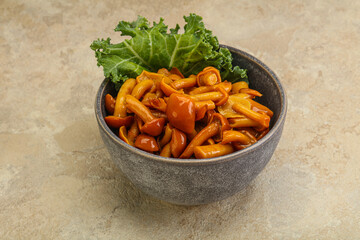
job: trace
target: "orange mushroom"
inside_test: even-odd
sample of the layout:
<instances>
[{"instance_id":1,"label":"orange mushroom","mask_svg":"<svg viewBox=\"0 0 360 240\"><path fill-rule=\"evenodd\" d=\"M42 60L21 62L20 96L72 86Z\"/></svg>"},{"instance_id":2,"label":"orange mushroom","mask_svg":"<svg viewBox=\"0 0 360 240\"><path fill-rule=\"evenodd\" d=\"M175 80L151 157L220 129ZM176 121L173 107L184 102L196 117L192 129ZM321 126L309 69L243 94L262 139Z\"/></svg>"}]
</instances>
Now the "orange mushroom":
<instances>
[{"instance_id":1,"label":"orange mushroom","mask_svg":"<svg viewBox=\"0 0 360 240\"><path fill-rule=\"evenodd\" d=\"M248 101L249 101L251 105L251 109L254 111L259 112L263 112L269 116L270 118L273 117L273 113L270 109L263 105L251 99L248 99Z\"/></svg>"},{"instance_id":2,"label":"orange mushroom","mask_svg":"<svg viewBox=\"0 0 360 240\"><path fill-rule=\"evenodd\" d=\"M125 142L126 143L130 145L131 145L133 144L129 141L126 128L125 126L121 126L119 129L119 138Z\"/></svg>"},{"instance_id":3,"label":"orange mushroom","mask_svg":"<svg viewBox=\"0 0 360 240\"><path fill-rule=\"evenodd\" d=\"M245 93L251 95L255 97L256 96L261 97L262 95L261 93L253 89L245 88L243 88L239 90L239 93Z\"/></svg>"},{"instance_id":4,"label":"orange mushroom","mask_svg":"<svg viewBox=\"0 0 360 240\"><path fill-rule=\"evenodd\" d=\"M207 67L197 74L197 82L198 86L207 86L214 85L221 82L220 71L213 67Z\"/></svg>"},{"instance_id":5,"label":"orange mushroom","mask_svg":"<svg viewBox=\"0 0 360 240\"><path fill-rule=\"evenodd\" d=\"M197 82L196 80L196 76L194 75L192 75L188 78L184 78L174 81L171 83L170 84L171 87L177 90L184 88L187 88L196 86Z\"/></svg>"},{"instance_id":6,"label":"orange mushroom","mask_svg":"<svg viewBox=\"0 0 360 240\"><path fill-rule=\"evenodd\" d=\"M184 152L178 157L183 159L185 158L189 158L193 155L194 151L194 148L201 145L208 139L216 135L219 131L220 123L216 121L208 125L199 132L191 141L185 149Z\"/></svg>"},{"instance_id":7,"label":"orange mushroom","mask_svg":"<svg viewBox=\"0 0 360 240\"><path fill-rule=\"evenodd\" d=\"M172 137L170 143L170 147L172 156L176 158L179 157L186 147L187 139L185 133L184 133L179 130L175 128L174 128L172 132Z\"/></svg>"},{"instance_id":8,"label":"orange mushroom","mask_svg":"<svg viewBox=\"0 0 360 240\"><path fill-rule=\"evenodd\" d=\"M140 131L138 127L138 123L136 119L135 120L131 125L129 130L127 134L128 141L130 142L130 145L134 145L134 142L137 136L139 135ZM137 118L136 116L135 118Z\"/></svg>"},{"instance_id":9,"label":"orange mushroom","mask_svg":"<svg viewBox=\"0 0 360 240\"><path fill-rule=\"evenodd\" d=\"M195 105L193 100L187 96L183 94L173 93L169 98L167 105L166 115L168 116L168 119L172 126L186 133L190 133L194 130L195 124Z\"/></svg>"},{"instance_id":10,"label":"orange mushroom","mask_svg":"<svg viewBox=\"0 0 360 240\"><path fill-rule=\"evenodd\" d=\"M226 92L230 92L232 88L232 86L231 82L225 81L211 86L202 86L195 88L190 91L189 92L190 95L193 95L207 92L216 91L216 90L218 87L222 87Z\"/></svg>"},{"instance_id":11,"label":"orange mushroom","mask_svg":"<svg viewBox=\"0 0 360 240\"><path fill-rule=\"evenodd\" d=\"M149 91L154 85L154 81L149 79L145 80L144 80L137 84L133 89L131 95L138 99L139 99L143 96L145 92Z\"/></svg>"},{"instance_id":12,"label":"orange mushroom","mask_svg":"<svg viewBox=\"0 0 360 240\"><path fill-rule=\"evenodd\" d=\"M228 91L227 93L224 88L220 87L217 87L217 89L221 94L222 92L223 98L214 104L217 106L220 106L225 104L227 101L229 97Z\"/></svg>"},{"instance_id":13,"label":"orange mushroom","mask_svg":"<svg viewBox=\"0 0 360 240\"><path fill-rule=\"evenodd\" d=\"M238 131L232 130L228 130L223 132L223 137L221 142L222 144L226 144L232 142L238 142L244 145L247 145L252 143L252 139L248 136Z\"/></svg>"},{"instance_id":14,"label":"orange mushroom","mask_svg":"<svg viewBox=\"0 0 360 240\"><path fill-rule=\"evenodd\" d=\"M232 86L232 91L231 89L232 93L234 93L235 94L240 92L240 89L246 88L250 87L248 85L245 81L238 81L240 82L233 83Z\"/></svg>"},{"instance_id":15,"label":"orange mushroom","mask_svg":"<svg viewBox=\"0 0 360 240\"><path fill-rule=\"evenodd\" d=\"M165 145L162 149L160 153L160 156L165 157L171 157L171 150L170 143L169 143Z\"/></svg>"},{"instance_id":16,"label":"orange mushroom","mask_svg":"<svg viewBox=\"0 0 360 240\"><path fill-rule=\"evenodd\" d=\"M229 129L230 128L226 119L221 114L215 113L211 116L210 124L209 124L204 128L193 138L184 151L180 156L180 158L189 158L194 152L194 148L201 145L208 139L217 135L219 135L218 139L222 137L222 132Z\"/></svg>"},{"instance_id":17,"label":"orange mushroom","mask_svg":"<svg viewBox=\"0 0 360 240\"><path fill-rule=\"evenodd\" d=\"M258 122L251 119L247 117L243 116L243 117L234 118L230 118L228 119L230 127L232 128L249 127L258 127L260 124Z\"/></svg>"},{"instance_id":18,"label":"orange mushroom","mask_svg":"<svg viewBox=\"0 0 360 240\"><path fill-rule=\"evenodd\" d=\"M240 113L257 122L264 127L268 128L269 126L270 118L269 116L264 114L258 113L245 107L245 106L241 104L235 103L232 107L236 112Z\"/></svg>"},{"instance_id":19,"label":"orange mushroom","mask_svg":"<svg viewBox=\"0 0 360 240\"><path fill-rule=\"evenodd\" d=\"M217 157L232 153L234 150L233 146L230 144L215 144L211 145L195 146L194 151L195 156L197 159L201 159Z\"/></svg>"},{"instance_id":20,"label":"orange mushroom","mask_svg":"<svg viewBox=\"0 0 360 240\"><path fill-rule=\"evenodd\" d=\"M110 116L106 116L104 119L108 126L112 128L120 128L121 126L125 126L127 127L131 125L133 121L133 116L129 116L122 118L123 117Z\"/></svg>"},{"instance_id":21,"label":"orange mushroom","mask_svg":"<svg viewBox=\"0 0 360 240\"><path fill-rule=\"evenodd\" d=\"M151 106L152 107L162 112L166 112L167 106L167 105L163 98L158 98L154 99L150 99L149 101Z\"/></svg>"},{"instance_id":22,"label":"orange mushroom","mask_svg":"<svg viewBox=\"0 0 360 240\"><path fill-rule=\"evenodd\" d=\"M230 129L230 126L228 120L222 115L218 113L213 113L211 117L210 122L219 122L220 124L218 134L214 135L214 139L216 142L220 142L222 140L223 136L223 132Z\"/></svg>"},{"instance_id":23,"label":"orange mushroom","mask_svg":"<svg viewBox=\"0 0 360 240\"><path fill-rule=\"evenodd\" d=\"M174 74L180 76L182 78L184 78L183 74L180 72L178 68L174 67L172 67L172 69L170 71L171 74Z\"/></svg>"},{"instance_id":24,"label":"orange mushroom","mask_svg":"<svg viewBox=\"0 0 360 240\"><path fill-rule=\"evenodd\" d=\"M165 145L170 142L170 141L172 137L172 133L173 129L169 123L168 123L165 128L164 133L164 134L159 142L159 143L161 147Z\"/></svg>"},{"instance_id":25,"label":"orange mushroom","mask_svg":"<svg viewBox=\"0 0 360 240\"><path fill-rule=\"evenodd\" d=\"M196 116L195 121L198 121L204 118L206 113L208 109L208 105L203 105L201 108L196 111Z\"/></svg>"},{"instance_id":26,"label":"orange mushroom","mask_svg":"<svg viewBox=\"0 0 360 240\"><path fill-rule=\"evenodd\" d=\"M107 112L112 115L114 112L116 100L109 94L106 94L105 99L105 107Z\"/></svg>"},{"instance_id":27,"label":"orange mushroom","mask_svg":"<svg viewBox=\"0 0 360 240\"><path fill-rule=\"evenodd\" d=\"M145 151L152 152L159 151L159 147L154 137L145 134L141 134L136 138L135 145L136 147L141 149Z\"/></svg>"},{"instance_id":28,"label":"orange mushroom","mask_svg":"<svg viewBox=\"0 0 360 240\"><path fill-rule=\"evenodd\" d=\"M218 91L214 91L212 92L208 92L202 93L191 95L188 96L193 99L195 101L205 101L210 100L216 102L220 100L224 97L222 93Z\"/></svg>"},{"instance_id":29,"label":"orange mushroom","mask_svg":"<svg viewBox=\"0 0 360 240\"><path fill-rule=\"evenodd\" d=\"M158 118L154 117L150 110L136 98L130 95L126 95L126 107L128 108L138 116L145 123L140 130L143 132L153 136L157 136L161 134L163 127L165 123L165 119L163 118Z\"/></svg>"},{"instance_id":30,"label":"orange mushroom","mask_svg":"<svg viewBox=\"0 0 360 240\"><path fill-rule=\"evenodd\" d=\"M131 94L132 91L136 84L136 80L132 78L130 78L125 81L121 87L117 95L114 112L114 116L117 117L126 117L127 113L127 110L125 104L125 99L126 95Z\"/></svg>"},{"instance_id":31,"label":"orange mushroom","mask_svg":"<svg viewBox=\"0 0 360 240\"><path fill-rule=\"evenodd\" d=\"M208 111L209 110L212 110L216 108L214 107L216 107L214 102L210 100L205 100L207 101L196 101L195 104L195 110L198 111L205 106L207 106Z\"/></svg>"},{"instance_id":32,"label":"orange mushroom","mask_svg":"<svg viewBox=\"0 0 360 240\"><path fill-rule=\"evenodd\" d=\"M171 82L171 80L165 80L170 78L164 77L163 77L160 83L160 87L163 92L166 96L169 96L174 93L183 93L183 91L184 90L178 91L173 88L168 84L169 83ZM167 82L169 82L167 84L166 82Z\"/></svg>"}]
</instances>

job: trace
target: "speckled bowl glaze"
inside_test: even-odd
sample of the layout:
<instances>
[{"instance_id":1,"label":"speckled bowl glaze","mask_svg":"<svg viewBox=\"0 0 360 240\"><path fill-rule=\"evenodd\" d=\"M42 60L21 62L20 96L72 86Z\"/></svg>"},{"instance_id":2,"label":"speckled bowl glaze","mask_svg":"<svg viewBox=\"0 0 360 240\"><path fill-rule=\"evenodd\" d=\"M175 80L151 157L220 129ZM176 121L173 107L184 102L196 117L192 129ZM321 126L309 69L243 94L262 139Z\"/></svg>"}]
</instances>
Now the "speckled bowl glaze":
<instances>
[{"instance_id":1,"label":"speckled bowl glaze","mask_svg":"<svg viewBox=\"0 0 360 240\"><path fill-rule=\"evenodd\" d=\"M130 181L145 193L167 202L183 205L195 205L204 204L221 200L233 195L246 187L264 168L272 156L277 146L282 133L287 109L286 94L277 76L264 64L254 57L238 49L222 45L230 50L233 56L233 65L248 69L248 75L251 88L258 90L264 95L258 101L267 106L275 113L270 124L271 129L267 135L258 142L243 150L224 156L202 160L194 159L176 159L157 156L128 145L117 137L106 124L104 120L106 113L104 101L106 93L116 96L113 84L106 79L102 83L97 93L95 105L95 112L101 136L113 160Z\"/></svg>"}]
</instances>

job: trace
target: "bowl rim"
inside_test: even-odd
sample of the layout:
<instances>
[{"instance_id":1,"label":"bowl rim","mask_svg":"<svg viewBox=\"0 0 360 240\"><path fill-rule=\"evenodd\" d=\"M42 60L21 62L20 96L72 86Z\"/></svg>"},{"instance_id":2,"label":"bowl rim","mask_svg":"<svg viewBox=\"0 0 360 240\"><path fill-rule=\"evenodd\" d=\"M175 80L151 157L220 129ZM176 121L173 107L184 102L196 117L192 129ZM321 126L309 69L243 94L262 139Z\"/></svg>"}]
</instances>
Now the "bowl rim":
<instances>
[{"instance_id":1,"label":"bowl rim","mask_svg":"<svg viewBox=\"0 0 360 240\"><path fill-rule=\"evenodd\" d=\"M233 152L233 153L213 158L203 159L183 159L163 157L158 155L152 154L127 144L114 134L112 130L107 125L102 114L100 103L106 86L110 81L105 78L101 84L96 95L95 104L95 113L98 124L111 139L122 147L129 151L146 158L155 161L169 164L184 165L203 165L216 164L229 161L243 156L251 152L256 150L270 140L275 134L281 126L285 119L287 111L287 98L285 90L277 76L270 68L257 58L246 52L230 46L220 44L220 47L227 48L230 52L238 54L250 61L258 65L270 76L276 85L280 94L281 110L278 118L273 127L264 137L254 144L242 150Z\"/></svg>"}]
</instances>

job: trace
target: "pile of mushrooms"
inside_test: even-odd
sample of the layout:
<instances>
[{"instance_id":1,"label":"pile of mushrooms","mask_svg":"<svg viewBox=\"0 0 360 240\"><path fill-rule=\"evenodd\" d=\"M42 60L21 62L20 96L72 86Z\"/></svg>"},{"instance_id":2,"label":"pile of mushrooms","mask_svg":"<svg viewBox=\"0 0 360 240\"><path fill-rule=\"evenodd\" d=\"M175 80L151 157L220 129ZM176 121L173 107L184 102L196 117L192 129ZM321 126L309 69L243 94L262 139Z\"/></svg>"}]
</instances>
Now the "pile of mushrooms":
<instances>
[{"instance_id":1,"label":"pile of mushrooms","mask_svg":"<svg viewBox=\"0 0 360 240\"><path fill-rule=\"evenodd\" d=\"M115 99L109 93L105 97L105 107L108 114L105 119L108 126L118 133L120 139L130 145L151 153L159 154L160 156L186 159L194 157L200 159L222 156L247 147L261 139L269 130L269 125L273 112L263 105L253 100L263 95L257 91L249 88L248 84L244 81L233 83L222 81L218 70L213 67L206 67L200 73L185 78L177 68L173 68L169 71L163 67L157 73L144 71L136 79L130 78L123 83Z\"/></svg>"}]
</instances>

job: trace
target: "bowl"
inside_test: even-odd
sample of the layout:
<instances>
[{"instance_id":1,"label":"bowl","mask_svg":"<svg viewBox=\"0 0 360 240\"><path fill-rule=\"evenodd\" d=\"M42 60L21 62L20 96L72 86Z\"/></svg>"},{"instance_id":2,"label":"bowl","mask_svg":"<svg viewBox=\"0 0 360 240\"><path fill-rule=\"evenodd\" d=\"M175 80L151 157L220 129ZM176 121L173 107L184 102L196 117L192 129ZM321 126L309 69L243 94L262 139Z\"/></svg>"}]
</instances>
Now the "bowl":
<instances>
[{"instance_id":1,"label":"bowl","mask_svg":"<svg viewBox=\"0 0 360 240\"><path fill-rule=\"evenodd\" d=\"M170 203L185 205L194 205L205 204L221 200L233 195L246 187L264 168L271 158L281 137L287 110L287 101L284 89L278 78L270 68L256 58L245 52L232 47L220 45L229 49L233 57L233 65L248 69L248 75L251 88L258 90L264 95L257 100L271 109L274 113L270 123L270 130L267 135L256 143L240 151L220 157L205 159L179 159L163 157L146 152L131 146L122 141L107 125L104 120L106 113L104 102L107 93L117 96L113 85L107 78L103 81L96 95L95 108L95 113L101 136L113 160L128 179L142 191L154 197Z\"/></svg>"}]
</instances>

